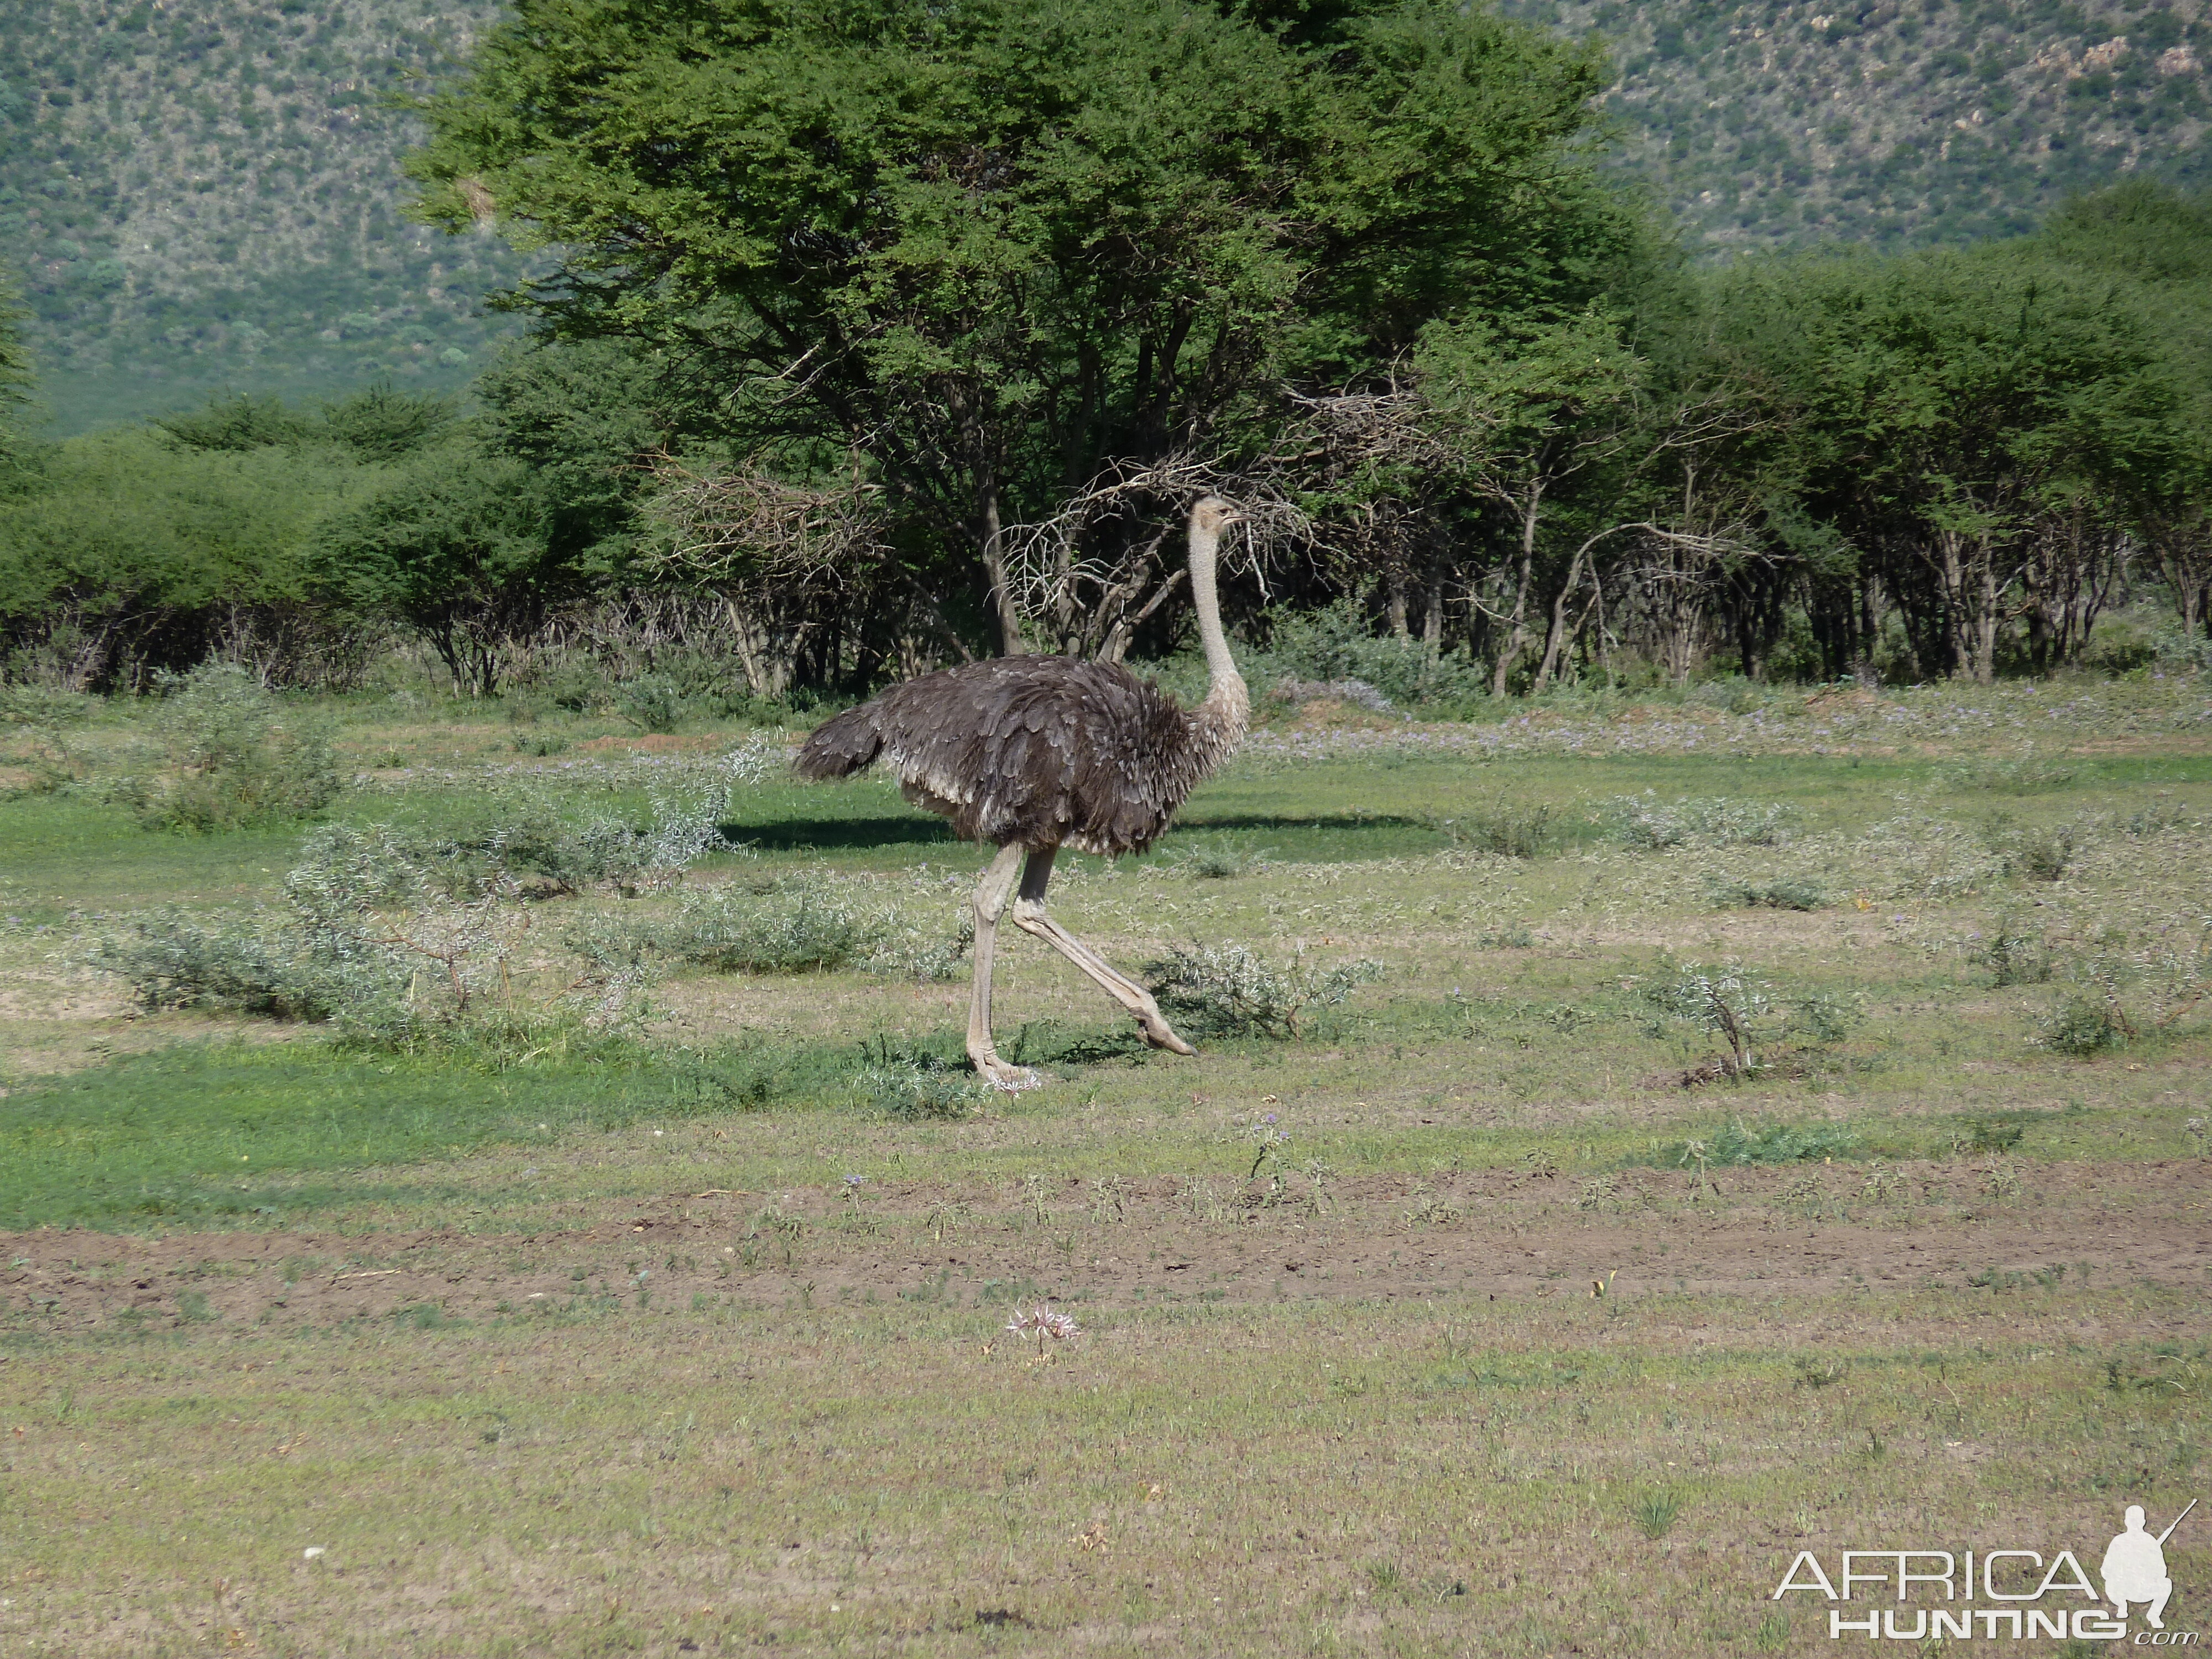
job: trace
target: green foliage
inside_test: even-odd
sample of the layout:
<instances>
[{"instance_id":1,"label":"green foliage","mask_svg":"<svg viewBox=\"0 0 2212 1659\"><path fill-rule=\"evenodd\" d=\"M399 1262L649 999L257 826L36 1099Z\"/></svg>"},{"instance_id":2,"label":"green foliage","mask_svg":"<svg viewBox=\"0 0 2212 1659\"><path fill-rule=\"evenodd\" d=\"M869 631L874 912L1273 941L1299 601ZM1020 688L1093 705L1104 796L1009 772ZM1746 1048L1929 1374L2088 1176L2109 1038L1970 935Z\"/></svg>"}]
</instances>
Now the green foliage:
<instances>
[{"instance_id":1,"label":"green foliage","mask_svg":"<svg viewBox=\"0 0 2212 1659\"><path fill-rule=\"evenodd\" d=\"M544 510L521 463L456 449L437 449L415 459L366 501L336 514L319 526L306 562L311 580L336 601L362 614L394 617L417 631L446 662L457 690L487 696L500 684L507 650L537 627L552 605L577 594L584 586L581 571L553 553Z\"/></svg>"},{"instance_id":2,"label":"green foliage","mask_svg":"<svg viewBox=\"0 0 2212 1659\"><path fill-rule=\"evenodd\" d=\"M23 307L15 279L9 268L0 265L0 488L7 485L21 461L23 419L35 380L33 360L23 331L29 315Z\"/></svg>"},{"instance_id":3,"label":"green foliage","mask_svg":"<svg viewBox=\"0 0 2212 1659\"><path fill-rule=\"evenodd\" d=\"M1173 945L1166 956L1145 965L1147 986L1172 1021L1197 1033L1289 1039L1298 1035L1298 1020L1308 1010L1340 1006L1358 986L1381 979L1385 971L1380 963L1364 958L1322 968L1308 968L1301 949L1279 968L1242 945Z\"/></svg>"},{"instance_id":4,"label":"green foliage","mask_svg":"<svg viewBox=\"0 0 2212 1659\"><path fill-rule=\"evenodd\" d=\"M2010 915L1997 917L1985 933L1971 942L1972 958L1990 973L1992 987L2000 988L2014 985L2046 982L2052 977L2056 957L2040 931L2028 927Z\"/></svg>"},{"instance_id":5,"label":"green foliage","mask_svg":"<svg viewBox=\"0 0 2212 1659\"><path fill-rule=\"evenodd\" d=\"M664 382L664 367L614 341L535 342L504 350L472 388L484 410L483 434L487 449L524 464L547 508L551 543L559 552L601 570L619 571L629 557L638 498L651 479L650 459L672 447L677 422L668 406L679 402Z\"/></svg>"},{"instance_id":6,"label":"green foliage","mask_svg":"<svg viewBox=\"0 0 2212 1659\"><path fill-rule=\"evenodd\" d=\"M1772 1166L1849 1157L1860 1146L1860 1135L1850 1125L1835 1123L1798 1125L1774 1123L1749 1126L1741 1120L1733 1120L1704 1141L1708 1164L1717 1167Z\"/></svg>"},{"instance_id":7,"label":"green foliage","mask_svg":"<svg viewBox=\"0 0 2212 1659\"><path fill-rule=\"evenodd\" d=\"M1708 884L1717 908L1767 908L1808 912L1820 908L1829 902L1826 888L1808 878L1786 876L1766 880L1734 878L1710 880Z\"/></svg>"},{"instance_id":8,"label":"green foliage","mask_svg":"<svg viewBox=\"0 0 2212 1659\"><path fill-rule=\"evenodd\" d=\"M2151 483L2172 469L2188 424L2187 401L2160 317L2145 299L2043 258L2034 247L2014 245L1893 260L1831 258L1753 267L1723 283L1717 325L1787 387L1796 409L1791 467L1804 505L1863 545L1889 538L1911 552L1898 579L1921 663L1988 683L1994 672L2008 578L2000 569L2039 522L2074 523L2085 501Z\"/></svg>"},{"instance_id":9,"label":"green foliage","mask_svg":"<svg viewBox=\"0 0 2212 1659\"><path fill-rule=\"evenodd\" d=\"M739 453L808 441L833 455L856 446L893 486L908 542L964 562L946 590L963 586L981 550L969 530L988 501L1005 520L1042 516L1069 482L1282 416L1271 404L1284 379L1342 380L1389 362L1425 319L1466 307L1518 312L1582 302L1632 240L1632 218L1598 187L1586 143L1606 76L1601 54L1478 10L1345 8L1307 35L1241 12L1162 9L1146 0L990 0L950 13L904 0L873 0L845 13L743 10L704 35L674 13L531 10L483 38L465 84L431 102L432 143L412 161L427 218L458 232L475 225L487 197L531 244L559 249L560 278L514 296L565 336L637 339L700 355L730 395L713 414Z\"/></svg>"},{"instance_id":10,"label":"green foliage","mask_svg":"<svg viewBox=\"0 0 2212 1659\"><path fill-rule=\"evenodd\" d=\"M1723 1064L1729 1075L1741 1076L1757 1067L1758 1050L1778 1027L1784 1006L1771 984L1757 972L1735 962L1717 966L1686 963L1663 969L1648 979L1644 996L1668 1016L1722 1037L1729 1050Z\"/></svg>"},{"instance_id":11,"label":"green foliage","mask_svg":"<svg viewBox=\"0 0 2212 1659\"><path fill-rule=\"evenodd\" d=\"M1757 804L1722 797L1662 802L1648 793L1644 797L1617 797L1609 808L1613 833L1624 845L1650 851L1684 847L1776 846L1787 843L1793 813L1782 803Z\"/></svg>"},{"instance_id":12,"label":"green foliage","mask_svg":"<svg viewBox=\"0 0 2212 1659\"><path fill-rule=\"evenodd\" d=\"M183 450L237 453L305 441L313 428L309 421L274 396L259 397L242 392L229 397L214 396L203 410L168 415L152 422L174 447Z\"/></svg>"},{"instance_id":13,"label":"green foliage","mask_svg":"<svg viewBox=\"0 0 2212 1659\"><path fill-rule=\"evenodd\" d=\"M289 710L241 669L225 664L207 664L185 675L163 676L157 683L161 699L150 726L157 764L118 781L114 791L149 828L204 834L316 816L338 794L342 781L321 720L301 709Z\"/></svg>"},{"instance_id":14,"label":"green foliage","mask_svg":"<svg viewBox=\"0 0 2212 1659\"><path fill-rule=\"evenodd\" d=\"M953 1121L974 1116L982 1111L993 1091L970 1072L927 1055L920 1058L896 1055L862 1073L860 1085L884 1115L899 1121Z\"/></svg>"},{"instance_id":15,"label":"green foliage","mask_svg":"<svg viewBox=\"0 0 2212 1659\"><path fill-rule=\"evenodd\" d=\"M1346 599L1317 610L1280 614L1273 620L1268 647L1258 665L1273 677L1294 676L1329 683L1356 681L1372 687L1394 704L1466 702L1484 696L1487 689L1482 670L1461 648L1438 653L1416 641L1373 633L1362 610Z\"/></svg>"},{"instance_id":16,"label":"green foliage","mask_svg":"<svg viewBox=\"0 0 2212 1659\"><path fill-rule=\"evenodd\" d=\"M451 434L458 421L457 405L450 397L397 392L387 380L323 406L318 436L368 461L392 461L428 448Z\"/></svg>"},{"instance_id":17,"label":"green foliage","mask_svg":"<svg viewBox=\"0 0 2212 1659\"><path fill-rule=\"evenodd\" d=\"M620 713L647 734L675 732L686 714L686 700L677 684L666 676L647 673L624 683L616 690L615 702Z\"/></svg>"},{"instance_id":18,"label":"green foliage","mask_svg":"<svg viewBox=\"0 0 2212 1659\"><path fill-rule=\"evenodd\" d=\"M2054 1052L2087 1059L2125 1046L2130 1033L2109 997L2093 988L2068 994L2040 1018L2042 1042Z\"/></svg>"},{"instance_id":19,"label":"green foliage","mask_svg":"<svg viewBox=\"0 0 2212 1659\"><path fill-rule=\"evenodd\" d=\"M49 453L28 488L0 500L0 633L71 687L108 682L131 661L185 667L206 655L220 618L250 608L295 605L304 594L299 554L312 523L349 483L352 468L332 459L266 448L244 452L182 452L149 433L125 433L76 441Z\"/></svg>"}]
</instances>

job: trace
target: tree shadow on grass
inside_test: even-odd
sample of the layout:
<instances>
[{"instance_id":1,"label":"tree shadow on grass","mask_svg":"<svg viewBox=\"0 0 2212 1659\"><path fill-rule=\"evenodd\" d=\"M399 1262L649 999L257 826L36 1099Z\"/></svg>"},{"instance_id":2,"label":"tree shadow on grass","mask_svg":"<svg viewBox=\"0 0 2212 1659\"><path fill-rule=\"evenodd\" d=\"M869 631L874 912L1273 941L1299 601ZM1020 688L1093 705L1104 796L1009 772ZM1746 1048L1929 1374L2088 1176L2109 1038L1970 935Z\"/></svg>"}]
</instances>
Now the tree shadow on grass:
<instances>
[{"instance_id":1,"label":"tree shadow on grass","mask_svg":"<svg viewBox=\"0 0 2212 1659\"><path fill-rule=\"evenodd\" d=\"M785 820L766 824L725 823L718 827L729 841L765 851L860 850L909 845L954 843L950 828L940 819L917 816Z\"/></svg>"},{"instance_id":2,"label":"tree shadow on grass","mask_svg":"<svg viewBox=\"0 0 2212 1659\"><path fill-rule=\"evenodd\" d=\"M908 846L957 844L948 825L936 817L918 815L838 818L786 819L767 823L726 823L719 827L730 841L768 852L871 850ZM1329 835L1387 836L1434 830L1418 818L1393 815L1307 814L1288 815L1235 814L1194 817L1176 825L1169 834L1243 831L1278 834L1323 832Z\"/></svg>"},{"instance_id":3,"label":"tree shadow on grass","mask_svg":"<svg viewBox=\"0 0 2212 1659\"><path fill-rule=\"evenodd\" d=\"M1433 824L1416 817L1394 814L1325 813L1284 814L1196 814L1178 821L1174 830L1181 832L1246 830L1279 833L1297 830L1356 834L1389 833L1434 829Z\"/></svg>"}]
</instances>

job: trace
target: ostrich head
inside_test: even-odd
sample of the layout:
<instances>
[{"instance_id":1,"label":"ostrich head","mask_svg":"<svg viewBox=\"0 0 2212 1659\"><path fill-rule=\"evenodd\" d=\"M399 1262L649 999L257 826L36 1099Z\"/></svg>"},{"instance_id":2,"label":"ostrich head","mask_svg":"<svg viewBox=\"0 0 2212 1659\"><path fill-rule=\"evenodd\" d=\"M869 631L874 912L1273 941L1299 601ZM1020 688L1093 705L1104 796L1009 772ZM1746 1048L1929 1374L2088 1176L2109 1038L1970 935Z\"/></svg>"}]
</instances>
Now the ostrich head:
<instances>
[{"instance_id":1,"label":"ostrich head","mask_svg":"<svg viewBox=\"0 0 2212 1659\"><path fill-rule=\"evenodd\" d=\"M1208 495L1197 501L1191 510L1191 526L1202 533L1216 535L1227 526L1241 521L1242 516L1231 502L1217 495Z\"/></svg>"}]
</instances>

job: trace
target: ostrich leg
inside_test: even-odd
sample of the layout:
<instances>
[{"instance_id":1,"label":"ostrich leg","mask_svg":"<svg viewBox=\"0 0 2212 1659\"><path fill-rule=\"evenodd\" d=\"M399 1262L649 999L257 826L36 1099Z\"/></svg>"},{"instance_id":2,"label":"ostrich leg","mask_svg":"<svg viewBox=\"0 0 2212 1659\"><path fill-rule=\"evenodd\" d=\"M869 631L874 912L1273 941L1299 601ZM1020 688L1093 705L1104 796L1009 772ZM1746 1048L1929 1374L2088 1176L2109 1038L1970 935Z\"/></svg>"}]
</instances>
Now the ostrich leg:
<instances>
[{"instance_id":1,"label":"ostrich leg","mask_svg":"<svg viewBox=\"0 0 2212 1659\"><path fill-rule=\"evenodd\" d=\"M974 897L975 932L971 1001L966 1048L980 1076L1000 1086L1025 1085L1035 1081L1034 1073L1004 1062L995 1053L992 1024L992 980L997 924L1015 884L1023 851L1018 844L1002 847L981 878Z\"/></svg>"},{"instance_id":2,"label":"ostrich leg","mask_svg":"<svg viewBox=\"0 0 2212 1659\"><path fill-rule=\"evenodd\" d=\"M1050 944L1124 1006L1137 1019L1146 1042L1152 1046L1189 1056L1197 1052L1170 1028L1152 995L1058 925L1045 913L1042 900L1058 849L1048 847L1030 854L1012 912L1016 925Z\"/></svg>"}]
</instances>

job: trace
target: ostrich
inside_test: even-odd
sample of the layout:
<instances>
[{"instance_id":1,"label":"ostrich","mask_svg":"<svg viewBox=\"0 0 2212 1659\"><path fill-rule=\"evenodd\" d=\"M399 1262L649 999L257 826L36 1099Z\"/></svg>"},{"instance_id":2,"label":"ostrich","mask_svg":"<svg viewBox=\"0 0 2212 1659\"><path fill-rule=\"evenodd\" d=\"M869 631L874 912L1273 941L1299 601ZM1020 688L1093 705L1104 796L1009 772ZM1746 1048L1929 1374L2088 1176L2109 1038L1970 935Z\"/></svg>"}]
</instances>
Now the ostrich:
<instances>
[{"instance_id":1,"label":"ostrich","mask_svg":"<svg viewBox=\"0 0 2212 1659\"><path fill-rule=\"evenodd\" d=\"M1042 903L1056 854L1063 845L1108 857L1147 848L1163 832L1193 788L1231 756L1248 727L1250 700L1222 632L1215 583L1219 532L1238 518L1229 501L1209 495L1192 507L1188 526L1189 582L1211 682L1205 699L1188 710L1119 665L1049 655L1017 655L916 678L823 724L810 736L794 763L800 776L817 781L851 775L883 756L899 777L907 800L949 818L959 836L998 848L975 892L974 974L966 1048L980 1075L1002 1088L1032 1084L1035 1076L1001 1060L994 1046L991 1006L995 930L1025 858L1012 911L1015 924L1058 950L1133 1015L1149 1044L1188 1056L1196 1051L1168 1024L1152 994L1055 923Z\"/></svg>"}]
</instances>

